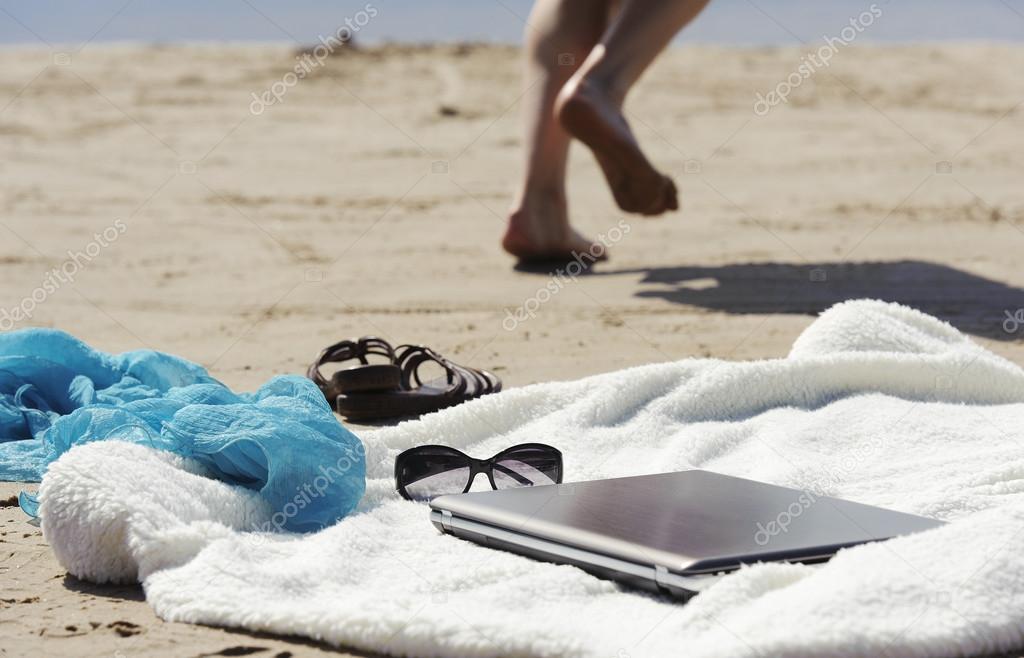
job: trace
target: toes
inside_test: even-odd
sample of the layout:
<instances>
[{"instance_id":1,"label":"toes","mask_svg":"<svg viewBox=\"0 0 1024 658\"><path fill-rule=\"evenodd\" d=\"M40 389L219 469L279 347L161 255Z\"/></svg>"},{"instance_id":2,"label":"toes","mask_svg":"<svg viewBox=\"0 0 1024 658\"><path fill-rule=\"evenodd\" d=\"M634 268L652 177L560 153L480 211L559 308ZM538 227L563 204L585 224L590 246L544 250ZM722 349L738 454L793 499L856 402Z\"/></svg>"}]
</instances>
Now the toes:
<instances>
[{"instance_id":1,"label":"toes","mask_svg":"<svg viewBox=\"0 0 1024 658\"><path fill-rule=\"evenodd\" d=\"M662 185L660 189L659 202L657 206L657 212L652 214L661 214L665 212L677 210L679 206L677 189L673 181L666 176L662 176Z\"/></svg>"},{"instance_id":2,"label":"toes","mask_svg":"<svg viewBox=\"0 0 1024 658\"><path fill-rule=\"evenodd\" d=\"M654 216L662 214L668 210L678 210L678 197L676 188L673 181L669 178L664 176L660 176L660 180L655 192L650 197L649 203L641 214L648 216Z\"/></svg>"},{"instance_id":3,"label":"toes","mask_svg":"<svg viewBox=\"0 0 1024 658\"><path fill-rule=\"evenodd\" d=\"M612 194L619 208L626 212L634 213L646 216L655 216L671 210L677 210L679 206L677 189L672 179L652 171L650 177L627 179L619 185L611 185Z\"/></svg>"},{"instance_id":4,"label":"toes","mask_svg":"<svg viewBox=\"0 0 1024 658\"><path fill-rule=\"evenodd\" d=\"M667 201L666 205L667 209L675 211L679 209L678 194L677 188L671 179L666 177L667 187Z\"/></svg>"}]
</instances>

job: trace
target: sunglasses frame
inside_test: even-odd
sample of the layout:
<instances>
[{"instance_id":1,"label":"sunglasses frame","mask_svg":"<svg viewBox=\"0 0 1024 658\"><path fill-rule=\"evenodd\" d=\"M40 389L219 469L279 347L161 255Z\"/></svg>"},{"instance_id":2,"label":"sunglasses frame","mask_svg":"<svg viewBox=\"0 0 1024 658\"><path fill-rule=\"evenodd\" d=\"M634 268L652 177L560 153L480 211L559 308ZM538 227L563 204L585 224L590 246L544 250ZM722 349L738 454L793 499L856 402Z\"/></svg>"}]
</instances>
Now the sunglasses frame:
<instances>
[{"instance_id":1,"label":"sunglasses frame","mask_svg":"<svg viewBox=\"0 0 1024 658\"><path fill-rule=\"evenodd\" d=\"M416 457L417 452L428 449L440 449L462 457L466 460L466 464L471 470L465 487L461 493L468 493L478 474L485 473L493 490L498 490L493 474L496 464L511 453L526 449L540 449L550 453L558 458L555 484L562 484L564 468L562 452L550 445L534 442L515 445L505 449L487 459L477 459L455 448L438 444L430 444L413 447L402 452L395 458L395 482L397 491L405 500L416 501L420 500L410 496L400 478L404 465L408 460Z\"/></svg>"}]
</instances>

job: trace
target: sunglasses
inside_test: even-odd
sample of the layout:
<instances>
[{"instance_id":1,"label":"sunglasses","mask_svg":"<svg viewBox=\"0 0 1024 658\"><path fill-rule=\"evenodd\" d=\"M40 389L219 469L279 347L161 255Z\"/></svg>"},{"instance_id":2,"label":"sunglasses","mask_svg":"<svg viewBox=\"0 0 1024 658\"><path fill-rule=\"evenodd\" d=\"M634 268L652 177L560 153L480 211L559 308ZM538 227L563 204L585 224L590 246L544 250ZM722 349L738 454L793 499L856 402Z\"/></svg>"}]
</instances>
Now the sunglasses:
<instances>
[{"instance_id":1,"label":"sunglasses","mask_svg":"<svg viewBox=\"0 0 1024 658\"><path fill-rule=\"evenodd\" d=\"M487 460L476 459L456 449L439 445L428 445L412 448L399 454L395 463L395 479L398 493L407 500L428 501L440 495L464 493L469 491L477 474L485 473L494 490L561 483L563 474L562 453L555 448L541 443L526 443L507 448Z\"/></svg>"}]
</instances>

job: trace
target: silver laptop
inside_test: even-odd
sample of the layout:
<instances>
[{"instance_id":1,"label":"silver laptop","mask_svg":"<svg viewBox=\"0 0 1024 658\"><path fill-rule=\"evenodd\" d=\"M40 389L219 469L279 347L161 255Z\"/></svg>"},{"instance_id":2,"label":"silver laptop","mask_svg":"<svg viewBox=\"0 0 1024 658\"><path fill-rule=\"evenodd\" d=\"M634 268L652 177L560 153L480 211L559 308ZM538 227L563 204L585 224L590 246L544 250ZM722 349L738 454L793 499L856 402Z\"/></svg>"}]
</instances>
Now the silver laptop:
<instances>
[{"instance_id":1,"label":"silver laptop","mask_svg":"<svg viewBox=\"0 0 1024 658\"><path fill-rule=\"evenodd\" d=\"M431 501L431 521L443 532L490 547L506 550L546 561L576 565L593 574L656 592L688 597L707 587L717 578L746 564L771 561L824 562L842 548L938 527L939 521L817 494L699 470L442 496Z\"/></svg>"}]
</instances>

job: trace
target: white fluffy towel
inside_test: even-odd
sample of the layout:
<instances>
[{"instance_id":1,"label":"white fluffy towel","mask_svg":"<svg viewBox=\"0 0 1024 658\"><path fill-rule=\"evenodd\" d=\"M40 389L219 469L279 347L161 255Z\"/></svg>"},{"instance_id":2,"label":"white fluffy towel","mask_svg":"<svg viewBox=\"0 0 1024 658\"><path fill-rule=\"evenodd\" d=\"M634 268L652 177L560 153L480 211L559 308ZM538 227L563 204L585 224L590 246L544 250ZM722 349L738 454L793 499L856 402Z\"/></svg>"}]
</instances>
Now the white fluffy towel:
<instances>
[{"instance_id":1,"label":"white fluffy towel","mask_svg":"<svg viewBox=\"0 0 1024 658\"><path fill-rule=\"evenodd\" d=\"M571 382L546 383L509 391L366 435L369 490L358 512L316 535L302 536L245 532L268 518L266 506L251 493L202 477L194 464L147 448L114 441L79 446L52 465L40 488L44 536L70 574L96 582L142 582L149 602L163 619L300 635L339 645L397 656L723 656L965 656L1024 647L1024 370L980 347L950 326L909 308L869 300L838 304L812 323L784 359L743 362L695 359L639 367ZM443 442L484 458L514 443L547 442L563 450L568 481L699 468L812 491L949 521L932 531L844 550L823 567L763 563L727 576L685 605L626 589L570 566L546 564L439 534L431 525L426 505L403 501L393 491L393 458L402 448Z\"/></svg>"}]
</instances>

